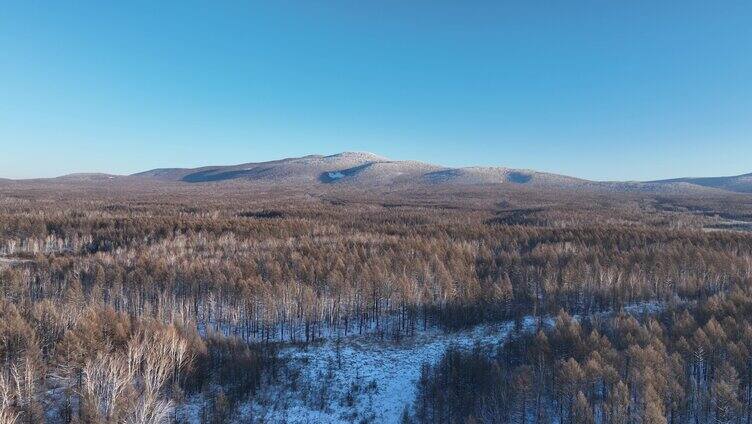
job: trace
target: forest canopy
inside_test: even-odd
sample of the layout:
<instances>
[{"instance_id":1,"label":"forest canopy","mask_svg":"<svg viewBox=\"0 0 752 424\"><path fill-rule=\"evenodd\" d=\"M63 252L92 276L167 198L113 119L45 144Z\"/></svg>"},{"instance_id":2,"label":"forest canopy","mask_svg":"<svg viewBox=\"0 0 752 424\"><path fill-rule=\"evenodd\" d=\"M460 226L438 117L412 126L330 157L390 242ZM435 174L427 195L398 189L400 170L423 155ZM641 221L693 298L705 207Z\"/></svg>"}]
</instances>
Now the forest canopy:
<instances>
[{"instance_id":1,"label":"forest canopy","mask_svg":"<svg viewBox=\"0 0 752 424\"><path fill-rule=\"evenodd\" d=\"M89 187L63 190L43 187L1 190L0 197L0 422L122 422L165 422L183 397L213 388L205 419L223 423L230 403L252 395L277 372L276 344L311 343L323 338L370 334L397 340L434 326L450 331L484 322L558 315L555 328L515 339L491 355L450 350L440 364L424 369L413 419L426 422L521 421L545 422L554 415L564 422L624 422L663 422L691 416L703 422L749 416L749 356L746 342L749 288L752 284L752 233L724 226L749 214L747 200L636 196L561 195L470 189L447 193L385 193L371 196L349 192L268 194L231 189L120 190L112 193ZM572 321L571 315L586 316L642 302L672 305L664 314L639 321L618 315L607 322ZM466 391L468 380L483 397L475 403ZM65 401L51 401L46 393Z\"/></svg>"}]
</instances>

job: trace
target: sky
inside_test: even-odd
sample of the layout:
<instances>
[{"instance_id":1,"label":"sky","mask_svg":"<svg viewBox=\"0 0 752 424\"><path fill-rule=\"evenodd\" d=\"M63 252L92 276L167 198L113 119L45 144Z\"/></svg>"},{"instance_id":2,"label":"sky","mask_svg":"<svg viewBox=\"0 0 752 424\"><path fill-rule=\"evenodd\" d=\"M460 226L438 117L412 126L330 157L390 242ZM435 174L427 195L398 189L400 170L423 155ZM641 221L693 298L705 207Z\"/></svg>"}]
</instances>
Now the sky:
<instances>
[{"instance_id":1,"label":"sky","mask_svg":"<svg viewBox=\"0 0 752 424\"><path fill-rule=\"evenodd\" d=\"M589 0L451 1L434 0L214 2L206 1L49 2L4 0L0 9L0 178L50 177L75 172L131 173L159 167L185 167L253 162L313 154L332 154L344 151L368 151L395 159L419 160L449 166L484 165L534 169L599 180L646 180L672 177L734 175L752 171L752 1Z\"/></svg>"}]
</instances>

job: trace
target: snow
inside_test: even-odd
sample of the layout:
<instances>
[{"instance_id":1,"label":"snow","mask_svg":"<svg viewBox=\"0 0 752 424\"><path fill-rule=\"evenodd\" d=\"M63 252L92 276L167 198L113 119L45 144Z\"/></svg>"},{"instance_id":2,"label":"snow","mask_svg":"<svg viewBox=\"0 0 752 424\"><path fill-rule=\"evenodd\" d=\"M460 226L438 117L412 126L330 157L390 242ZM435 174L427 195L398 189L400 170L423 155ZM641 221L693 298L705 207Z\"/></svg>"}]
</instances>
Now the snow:
<instances>
[{"instance_id":1,"label":"snow","mask_svg":"<svg viewBox=\"0 0 752 424\"><path fill-rule=\"evenodd\" d=\"M411 408L417 392L417 383L424 363L437 363L450 346L466 349L480 348L492 351L515 330L514 322L480 325L466 330L449 332L433 327L401 341L385 340L376 333L339 339L325 338L316 343L301 347L289 345L278 352L286 366L279 383L264 386L254 400L239 405L234 422L311 423L398 422L405 407ZM206 402L203 396L197 394L178 407L179 422L199 423L201 407ZM519 331L533 331L536 327L536 320L527 317L522 323ZM546 319L542 325L553 325L553 319Z\"/></svg>"},{"instance_id":2,"label":"snow","mask_svg":"<svg viewBox=\"0 0 752 424\"><path fill-rule=\"evenodd\" d=\"M345 177L345 175L341 172L328 172L328 177L331 179L340 179Z\"/></svg>"},{"instance_id":3,"label":"snow","mask_svg":"<svg viewBox=\"0 0 752 424\"><path fill-rule=\"evenodd\" d=\"M28 262L30 262L29 260L10 257L0 256L0 265L2 264L6 264L10 266L17 264Z\"/></svg>"},{"instance_id":4,"label":"snow","mask_svg":"<svg viewBox=\"0 0 752 424\"><path fill-rule=\"evenodd\" d=\"M246 410L271 422L286 421L290 423L323 422L339 423L352 422L354 418L370 418L378 422L398 422L404 408L410 407L416 395L418 381L423 363L437 363L449 346L453 345L469 349L475 346L493 348L509 335L513 328L513 323L508 322L500 325L479 326L470 330L454 333L428 332L403 343L382 341L374 338L348 340L338 345L336 341L328 340L316 346L303 349L291 348L280 353L282 357L288 359L290 364L300 370L300 379L309 382L323 381L330 391L328 402L321 408L311 407L295 393L272 393L267 400L273 400L271 405L252 404ZM354 401L351 405L346 402L349 394Z\"/></svg>"},{"instance_id":5,"label":"snow","mask_svg":"<svg viewBox=\"0 0 752 424\"><path fill-rule=\"evenodd\" d=\"M399 341L385 340L376 334L349 337L343 339L325 338L316 343L301 347L288 345L278 352L286 366L278 383L264 385L255 399L239 405L234 422L307 423L398 422L405 407L411 408L417 393L417 385L423 364L436 364L450 346L462 349L479 349L492 352L516 332L531 333L538 329L538 320L530 316L522 319L518 327L511 321L480 325L465 330L450 332L434 327ZM199 423L199 411L203 398L196 396L178 410L183 422ZM659 302L647 302L625 306L624 312L632 315L653 314L660 312L666 305ZM555 317L547 316L540 319L540 325L549 328L554 325ZM606 311L589 315L595 317L606 317L614 311Z\"/></svg>"}]
</instances>

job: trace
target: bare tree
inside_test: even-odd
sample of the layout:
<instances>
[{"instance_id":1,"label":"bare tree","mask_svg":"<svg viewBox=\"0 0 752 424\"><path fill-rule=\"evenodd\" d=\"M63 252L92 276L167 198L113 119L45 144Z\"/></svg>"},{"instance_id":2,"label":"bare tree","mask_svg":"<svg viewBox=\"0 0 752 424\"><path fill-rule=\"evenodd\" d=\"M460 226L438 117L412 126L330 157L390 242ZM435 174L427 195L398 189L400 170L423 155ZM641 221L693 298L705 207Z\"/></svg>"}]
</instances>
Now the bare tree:
<instances>
[{"instance_id":1,"label":"bare tree","mask_svg":"<svg viewBox=\"0 0 752 424\"><path fill-rule=\"evenodd\" d=\"M12 384L7 379L3 372L0 372L0 423L9 424L14 424L19 420L20 413L13 408L13 404L14 400Z\"/></svg>"}]
</instances>

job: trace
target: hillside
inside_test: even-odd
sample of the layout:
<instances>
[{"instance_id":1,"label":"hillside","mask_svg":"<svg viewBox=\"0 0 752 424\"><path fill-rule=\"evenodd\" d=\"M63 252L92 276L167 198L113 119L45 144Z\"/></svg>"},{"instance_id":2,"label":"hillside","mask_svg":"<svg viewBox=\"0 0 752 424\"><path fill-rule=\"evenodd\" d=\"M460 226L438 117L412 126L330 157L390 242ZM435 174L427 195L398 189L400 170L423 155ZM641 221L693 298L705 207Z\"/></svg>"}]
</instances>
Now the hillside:
<instances>
[{"instance_id":1,"label":"hillside","mask_svg":"<svg viewBox=\"0 0 752 424\"><path fill-rule=\"evenodd\" d=\"M81 185L91 187L114 184L125 187L158 187L166 184L199 187L207 183L241 187L254 187L264 190L325 190L333 188L364 192L371 190L408 190L435 191L446 188L491 187L553 192L568 191L603 193L617 193L699 195L738 193L752 193L752 173L733 177L687 178L643 182L633 181L595 181L533 170L502 167L449 167L411 160L393 160L368 152L344 152L328 156L313 155L262 162L192 168L159 168L127 176L98 173L76 173L59 177L14 181L61 186ZM5 186L13 180L0 180Z\"/></svg>"},{"instance_id":2,"label":"hillside","mask_svg":"<svg viewBox=\"0 0 752 424\"><path fill-rule=\"evenodd\" d=\"M171 181L179 181L191 183L213 182L235 180L282 183L325 182L329 173L344 172L348 170L354 173L357 167L379 162L388 162L388 159L369 153L344 152L344 153L329 156L311 155L298 158L289 158L266 162L250 163L228 166L211 166L196 168L177 168L157 169L135 174L134 177L149 178Z\"/></svg>"},{"instance_id":3,"label":"hillside","mask_svg":"<svg viewBox=\"0 0 752 424\"><path fill-rule=\"evenodd\" d=\"M681 178L665 180L654 181L653 184L663 185L668 184L684 183L699 186L720 189L728 191L744 193L752 193L752 173L742 175L723 177L686 178Z\"/></svg>"},{"instance_id":4,"label":"hillside","mask_svg":"<svg viewBox=\"0 0 752 424\"><path fill-rule=\"evenodd\" d=\"M370 186L395 184L408 185L465 184L504 184L564 186L572 187L593 184L585 180L547 173L498 167L478 167L452 168L416 161L401 161L391 160L371 153L353 152L346 152L328 156L313 155L273 161L226 166L213 166L189 169L183 168L169 168L152 170L132 175L135 177L194 183L217 182L235 180L257 182L325 184L349 184Z\"/></svg>"},{"instance_id":5,"label":"hillside","mask_svg":"<svg viewBox=\"0 0 752 424\"><path fill-rule=\"evenodd\" d=\"M265 185L272 184L276 186L302 186L337 185L355 188L392 187L411 188L435 188L439 186L502 185L539 189L637 193L698 194L720 190L744 192L752 191L743 184L704 184L679 179L653 182L598 182L562 175L531 170L500 167L448 167L416 161L404 161L392 160L371 153L357 152L344 152L330 156L314 155L263 162L226 166L211 166L196 168L162 168L134 174L134 178L195 184L200 183L237 182Z\"/></svg>"}]
</instances>

